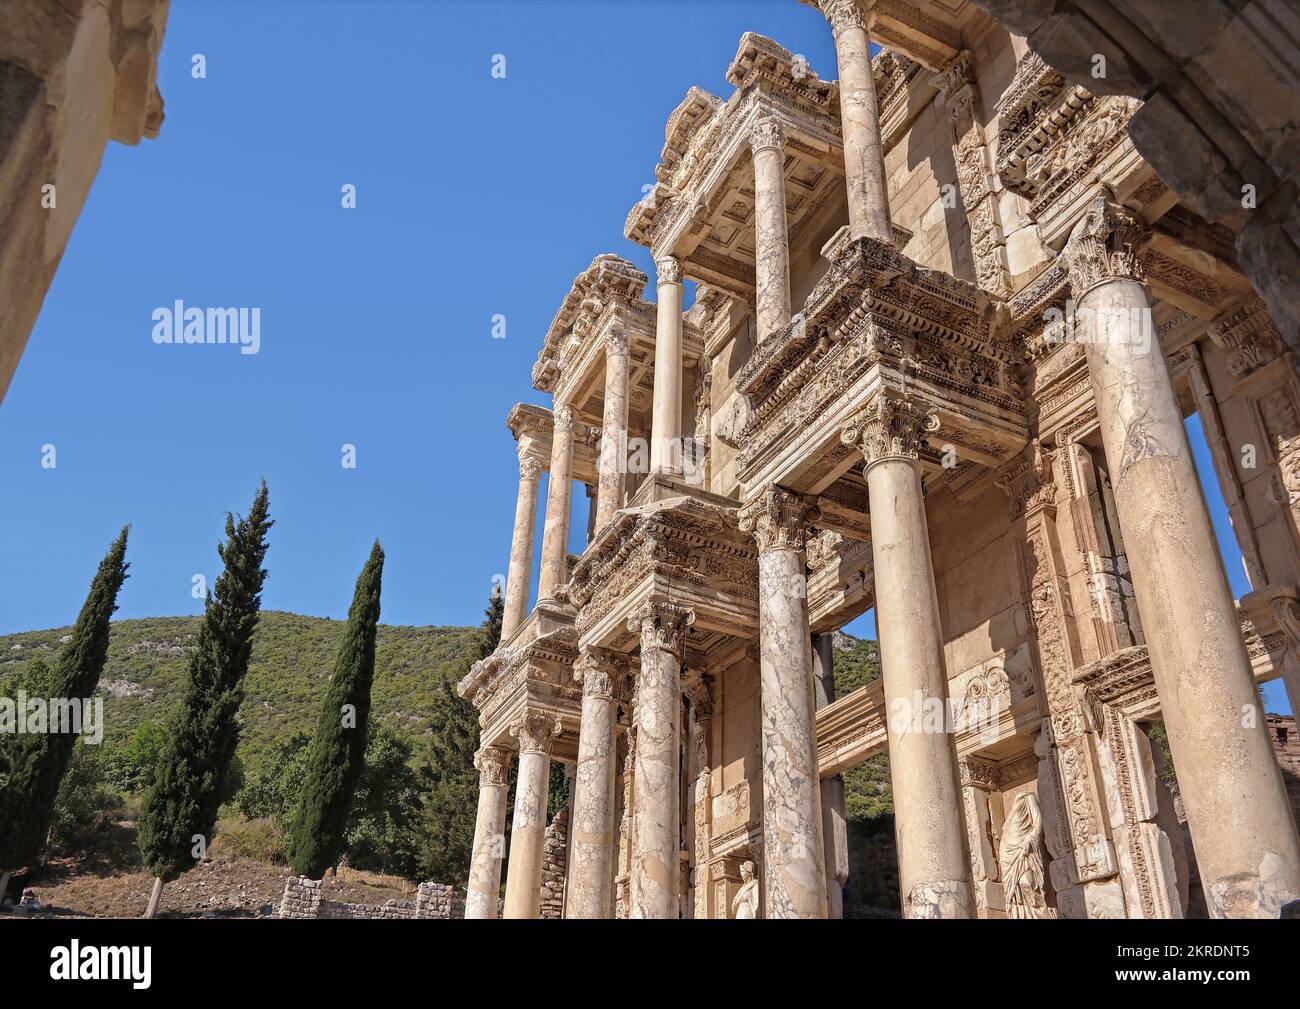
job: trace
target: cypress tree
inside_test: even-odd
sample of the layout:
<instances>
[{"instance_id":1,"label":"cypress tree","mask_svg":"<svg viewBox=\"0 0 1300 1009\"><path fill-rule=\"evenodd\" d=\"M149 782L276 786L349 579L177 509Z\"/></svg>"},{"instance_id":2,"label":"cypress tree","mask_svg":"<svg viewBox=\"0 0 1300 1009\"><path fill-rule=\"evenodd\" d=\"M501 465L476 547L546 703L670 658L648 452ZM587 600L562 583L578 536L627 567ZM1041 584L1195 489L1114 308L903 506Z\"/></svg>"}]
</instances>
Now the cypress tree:
<instances>
[{"instance_id":1,"label":"cypress tree","mask_svg":"<svg viewBox=\"0 0 1300 1009\"><path fill-rule=\"evenodd\" d=\"M252 639L259 617L262 587L267 573L262 567L268 545L265 537L273 522L268 516L268 492L263 480L248 515L238 520L228 512L225 529L227 542L217 548L224 568L208 596L195 650L189 659L189 677L182 709L177 716L151 786L144 797L139 825L139 844L146 865L156 878L146 917L153 917L163 884L191 869L211 838L220 805L226 796L230 769L239 739L238 711L244 696L243 680L248 669Z\"/></svg>"},{"instance_id":2,"label":"cypress tree","mask_svg":"<svg viewBox=\"0 0 1300 1009\"><path fill-rule=\"evenodd\" d=\"M477 713L472 705L458 696L455 679L447 679L439 686L420 774L425 793L418 867L423 878L464 884L467 880L477 806L478 774L472 761L479 744ZM493 653L500 643L503 601L499 584L494 586L474 648L463 664L461 675L467 673L472 663Z\"/></svg>"},{"instance_id":3,"label":"cypress tree","mask_svg":"<svg viewBox=\"0 0 1300 1009\"><path fill-rule=\"evenodd\" d=\"M348 816L358 781L364 769L380 603L384 555L378 540L357 580L346 631L326 693L318 726L311 742L306 777L289 833L289 860L296 874L318 879L337 862L343 852Z\"/></svg>"},{"instance_id":4,"label":"cypress tree","mask_svg":"<svg viewBox=\"0 0 1300 1009\"><path fill-rule=\"evenodd\" d=\"M69 766L76 740L75 733L54 731L54 725L45 733L15 735L5 748L6 779L0 790L0 900L4 894L11 872L40 858L51 826L58 788ZM68 642L52 670L43 663L33 664L28 680L48 699L89 699L97 687L107 656L111 617L117 608L116 599L129 565L124 562L128 532L124 527L101 561Z\"/></svg>"}]
</instances>

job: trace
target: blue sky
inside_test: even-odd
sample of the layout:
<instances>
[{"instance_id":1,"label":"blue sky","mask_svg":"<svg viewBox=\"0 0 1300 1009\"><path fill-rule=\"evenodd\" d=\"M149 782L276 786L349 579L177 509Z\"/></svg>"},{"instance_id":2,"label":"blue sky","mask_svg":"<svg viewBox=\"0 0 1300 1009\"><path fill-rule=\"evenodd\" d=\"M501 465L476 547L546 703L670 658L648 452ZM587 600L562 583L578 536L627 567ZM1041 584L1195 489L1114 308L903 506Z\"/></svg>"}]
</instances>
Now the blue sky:
<instances>
[{"instance_id":1,"label":"blue sky","mask_svg":"<svg viewBox=\"0 0 1300 1009\"><path fill-rule=\"evenodd\" d=\"M573 278L599 253L613 250L651 272L647 252L622 238L624 217L652 178L667 116L693 83L726 95L725 69L746 29L773 37L833 78L833 43L821 15L795 2L507 3L175 0L158 74L167 114L160 138L131 149L111 143L0 413L0 466L6 476L4 521L0 528L0 633L62 625L73 620L95 565L120 525L131 523L131 577L121 593L119 618L201 612L190 591L194 573L214 577L224 512L246 509L260 477L268 479L274 516L265 607L342 618L373 537L387 549L382 618L389 624L467 624L479 621L493 577L506 569L518 473L505 413L515 401L546 402L528 380L542 335ZM188 305L261 308L261 352L246 356L229 346L158 346L151 340L153 310L181 299ZM586 501L578 492L570 543L584 542ZM339 206L344 184L356 185L357 209ZM356 445L356 469L341 466L342 445ZM206 57L206 79L191 77L192 55ZM490 335L495 313L506 317L506 339ZM45 444L56 446L57 468L40 465ZM506 78L491 76L495 55L505 56Z\"/></svg>"}]
</instances>

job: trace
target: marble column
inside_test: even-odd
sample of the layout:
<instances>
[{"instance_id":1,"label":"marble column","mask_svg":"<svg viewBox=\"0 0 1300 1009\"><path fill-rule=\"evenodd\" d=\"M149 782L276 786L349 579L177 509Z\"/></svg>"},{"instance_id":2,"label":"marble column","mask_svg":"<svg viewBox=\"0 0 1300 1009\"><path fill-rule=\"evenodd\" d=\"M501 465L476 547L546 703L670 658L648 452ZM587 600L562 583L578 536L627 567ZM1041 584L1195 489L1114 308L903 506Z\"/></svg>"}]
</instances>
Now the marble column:
<instances>
[{"instance_id":1,"label":"marble column","mask_svg":"<svg viewBox=\"0 0 1300 1009\"><path fill-rule=\"evenodd\" d=\"M954 744L947 712L947 678L918 455L925 432L934 428L934 418L910 401L888 398L883 391L843 433L843 439L865 455L874 569L876 610L882 669L900 877L905 916L912 918L969 918L975 915Z\"/></svg>"},{"instance_id":2,"label":"marble column","mask_svg":"<svg viewBox=\"0 0 1300 1009\"><path fill-rule=\"evenodd\" d=\"M627 335L621 328L616 327L610 330L605 339L605 371L603 419L598 468L598 497L594 532L597 537L613 519L622 504L626 463L629 380L629 361Z\"/></svg>"},{"instance_id":3,"label":"marble column","mask_svg":"<svg viewBox=\"0 0 1300 1009\"><path fill-rule=\"evenodd\" d=\"M1064 250L1075 307L1075 339L1083 340L1119 519L1161 710L1211 916L1278 918L1281 905L1300 897L1300 847L1278 765L1270 744L1248 656L1183 425L1183 419L1141 282L1144 224L1125 209L1100 198L1089 207Z\"/></svg>"},{"instance_id":4,"label":"marble column","mask_svg":"<svg viewBox=\"0 0 1300 1009\"><path fill-rule=\"evenodd\" d=\"M812 676L813 661L807 606L805 540L817 510L803 497L771 485L740 510L740 529L754 534L759 549L760 718L763 777L763 827L765 911L766 918L826 918L827 905L820 788L817 763Z\"/></svg>"},{"instance_id":5,"label":"marble column","mask_svg":"<svg viewBox=\"0 0 1300 1009\"><path fill-rule=\"evenodd\" d=\"M671 475L681 473L680 456L683 366L682 268L679 259L664 256L656 261L657 283L657 307L650 460L650 475Z\"/></svg>"},{"instance_id":6,"label":"marble column","mask_svg":"<svg viewBox=\"0 0 1300 1009\"><path fill-rule=\"evenodd\" d=\"M791 317L790 275L784 176L784 129L779 121L771 116L757 120L750 133L749 140L752 152L755 200L755 270L756 326L757 340L761 343L789 325Z\"/></svg>"},{"instance_id":7,"label":"marble column","mask_svg":"<svg viewBox=\"0 0 1300 1009\"><path fill-rule=\"evenodd\" d=\"M504 911L504 918L539 918L543 848L546 825L551 744L560 727L556 717L538 712L525 712L509 729L519 742L519 758Z\"/></svg>"},{"instance_id":8,"label":"marble column","mask_svg":"<svg viewBox=\"0 0 1300 1009\"><path fill-rule=\"evenodd\" d=\"M619 659L600 650L585 650L574 665L574 674L583 687L582 709L577 768L570 831L571 854L565 917L602 919L610 916L612 905L613 864L615 853L614 819L615 805L617 702L615 694L615 679L625 675L618 667Z\"/></svg>"},{"instance_id":9,"label":"marble column","mask_svg":"<svg viewBox=\"0 0 1300 1009\"><path fill-rule=\"evenodd\" d=\"M567 582L567 536L569 524L573 449L573 411L568 405L557 403L553 413L553 439L546 511L544 523L538 598L542 599L552 595L557 588Z\"/></svg>"},{"instance_id":10,"label":"marble column","mask_svg":"<svg viewBox=\"0 0 1300 1009\"><path fill-rule=\"evenodd\" d=\"M893 242L876 97L871 64L867 23L860 0L821 0L820 6L831 25L835 44L839 79L841 117L848 203L850 239L867 237L888 243Z\"/></svg>"},{"instance_id":11,"label":"marble column","mask_svg":"<svg viewBox=\"0 0 1300 1009\"><path fill-rule=\"evenodd\" d=\"M843 919L843 889L848 877L847 828L844 781L841 773L821 779L820 783L827 892L827 918ZM819 634L812 637L813 657L813 683L815 708L820 709L835 701L833 649L833 634Z\"/></svg>"},{"instance_id":12,"label":"marble column","mask_svg":"<svg viewBox=\"0 0 1300 1009\"><path fill-rule=\"evenodd\" d=\"M502 624L501 640L506 642L527 617L530 586L538 484L541 467L537 461L528 457L521 446L519 464L520 474Z\"/></svg>"},{"instance_id":13,"label":"marble column","mask_svg":"<svg viewBox=\"0 0 1300 1009\"><path fill-rule=\"evenodd\" d=\"M629 630L640 631L641 655L634 714L636 738L633 778L633 819L630 918L677 919L680 915L679 849L680 835L680 778L679 755L681 728L680 668L687 628L694 620L694 612L667 602L650 602L640 614L628 621Z\"/></svg>"},{"instance_id":14,"label":"marble column","mask_svg":"<svg viewBox=\"0 0 1300 1009\"><path fill-rule=\"evenodd\" d=\"M512 752L502 747L489 746L480 749L473 760L480 775L480 790L471 857L465 915L465 919L493 919L497 918L500 889L501 864L503 855L507 795L508 773Z\"/></svg>"}]
</instances>

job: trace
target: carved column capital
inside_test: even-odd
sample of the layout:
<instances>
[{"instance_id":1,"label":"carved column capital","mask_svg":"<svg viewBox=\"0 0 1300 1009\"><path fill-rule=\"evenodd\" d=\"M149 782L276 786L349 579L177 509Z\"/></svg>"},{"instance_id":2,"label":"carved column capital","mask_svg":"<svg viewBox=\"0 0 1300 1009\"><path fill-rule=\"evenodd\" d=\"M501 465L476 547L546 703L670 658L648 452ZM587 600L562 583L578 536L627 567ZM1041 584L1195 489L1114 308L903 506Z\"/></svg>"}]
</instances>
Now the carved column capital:
<instances>
[{"instance_id":1,"label":"carved column capital","mask_svg":"<svg viewBox=\"0 0 1300 1009\"><path fill-rule=\"evenodd\" d=\"M626 329L620 325L615 325L610 327L606 334L604 343L606 356L624 356L628 355L629 345Z\"/></svg>"},{"instance_id":2,"label":"carved column capital","mask_svg":"<svg viewBox=\"0 0 1300 1009\"><path fill-rule=\"evenodd\" d=\"M495 746L486 746L479 749L474 755L474 764L480 775L481 784L503 785L507 783L509 765L512 754L510 750Z\"/></svg>"},{"instance_id":3,"label":"carved column capital","mask_svg":"<svg viewBox=\"0 0 1300 1009\"><path fill-rule=\"evenodd\" d=\"M963 87L975 82L973 59L969 50L962 49L940 71L931 78L932 83L940 88L944 95L950 97Z\"/></svg>"},{"instance_id":4,"label":"carved column capital","mask_svg":"<svg viewBox=\"0 0 1300 1009\"><path fill-rule=\"evenodd\" d=\"M779 120L774 117L768 116L756 120L748 136L752 152L756 155L761 150L770 148L779 152L783 150L786 137L784 128Z\"/></svg>"},{"instance_id":5,"label":"carved column capital","mask_svg":"<svg viewBox=\"0 0 1300 1009\"><path fill-rule=\"evenodd\" d=\"M757 497L742 507L739 517L739 530L754 534L760 552L776 549L804 550L811 525L820 517L819 510L808 498L775 485L769 485Z\"/></svg>"},{"instance_id":6,"label":"carved column capital","mask_svg":"<svg viewBox=\"0 0 1300 1009\"><path fill-rule=\"evenodd\" d=\"M582 650L574 664L573 671L574 679L582 684L584 697L599 697L603 699L625 701L628 695L626 688L627 666L627 656L606 649L593 647Z\"/></svg>"},{"instance_id":7,"label":"carved column capital","mask_svg":"<svg viewBox=\"0 0 1300 1009\"><path fill-rule=\"evenodd\" d=\"M640 631L643 654L648 649L656 649L672 653L680 659L683 653L687 628L695 622L695 613L693 609L662 601L655 600L648 603L635 615L628 619L628 631Z\"/></svg>"},{"instance_id":8,"label":"carved column capital","mask_svg":"<svg viewBox=\"0 0 1300 1009\"><path fill-rule=\"evenodd\" d=\"M874 0L820 0L819 8L831 25L833 36L849 28L856 28L864 31L868 30L868 12L874 5Z\"/></svg>"},{"instance_id":9,"label":"carved column capital","mask_svg":"<svg viewBox=\"0 0 1300 1009\"><path fill-rule=\"evenodd\" d=\"M518 716L510 726L510 735L518 740L520 753L549 753L553 740L561 732L561 721L555 715L537 711L525 711Z\"/></svg>"},{"instance_id":10,"label":"carved column capital","mask_svg":"<svg viewBox=\"0 0 1300 1009\"><path fill-rule=\"evenodd\" d=\"M841 430L841 442L861 450L868 466L884 459L895 458L917 460L926 434L938 430L939 422L935 412L910 400L898 399L881 394L860 414Z\"/></svg>"},{"instance_id":11,"label":"carved column capital","mask_svg":"<svg viewBox=\"0 0 1300 1009\"><path fill-rule=\"evenodd\" d=\"M678 284L682 282L683 274L681 261L677 257L669 256L663 256L655 260L656 277L658 285L669 284Z\"/></svg>"},{"instance_id":12,"label":"carved column capital","mask_svg":"<svg viewBox=\"0 0 1300 1009\"><path fill-rule=\"evenodd\" d=\"M520 477L522 481L531 482L538 478L543 468L540 461L521 445L518 450Z\"/></svg>"},{"instance_id":13,"label":"carved column capital","mask_svg":"<svg viewBox=\"0 0 1300 1009\"><path fill-rule=\"evenodd\" d=\"M1142 280L1145 272L1139 251L1149 231L1142 219L1126 208L1098 196L1089 206L1083 217L1074 228L1063 252L1072 295L1077 303L1090 288L1113 279Z\"/></svg>"},{"instance_id":14,"label":"carved column capital","mask_svg":"<svg viewBox=\"0 0 1300 1009\"><path fill-rule=\"evenodd\" d=\"M1207 330L1214 343L1227 352L1227 368L1234 378L1242 378L1285 353L1285 348L1279 332L1262 300L1255 297L1230 309L1215 319Z\"/></svg>"},{"instance_id":15,"label":"carved column capital","mask_svg":"<svg viewBox=\"0 0 1300 1009\"><path fill-rule=\"evenodd\" d=\"M570 435L573 427L573 412L572 407L566 404L556 403L553 410L553 432L557 435Z\"/></svg>"}]
</instances>

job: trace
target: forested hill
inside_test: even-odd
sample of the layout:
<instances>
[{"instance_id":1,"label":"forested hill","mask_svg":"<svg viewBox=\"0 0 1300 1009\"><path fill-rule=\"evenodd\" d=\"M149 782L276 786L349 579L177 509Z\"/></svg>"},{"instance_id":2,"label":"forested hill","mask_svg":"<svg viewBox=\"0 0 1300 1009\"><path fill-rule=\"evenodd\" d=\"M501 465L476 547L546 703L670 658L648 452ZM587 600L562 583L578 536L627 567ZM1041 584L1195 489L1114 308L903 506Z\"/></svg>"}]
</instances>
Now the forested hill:
<instances>
[{"instance_id":1,"label":"forested hill","mask_svg":"<svg viewBox=\"0 0 1300 1009\"><path fill-rule=\"evenodd\" d=\"M275 611L263 611L255 637L241 715L244 730L239 753L248 769L256 769L271 745L298 730L313 731L319 714L322 689L331 673L346 622ZM188 655L196 644L200 615L114 621L108 659L97 694L105 698L105 743L124 741L138 724L149 721L166 724L180 703L186 679ZM418 737L426 731L442 681L459 678L476 645L477 627L379 626L372 717L380 724ZM53 663L69 627L0 636L0 684L36 656Z\"/></svg>"}]
</instances>

